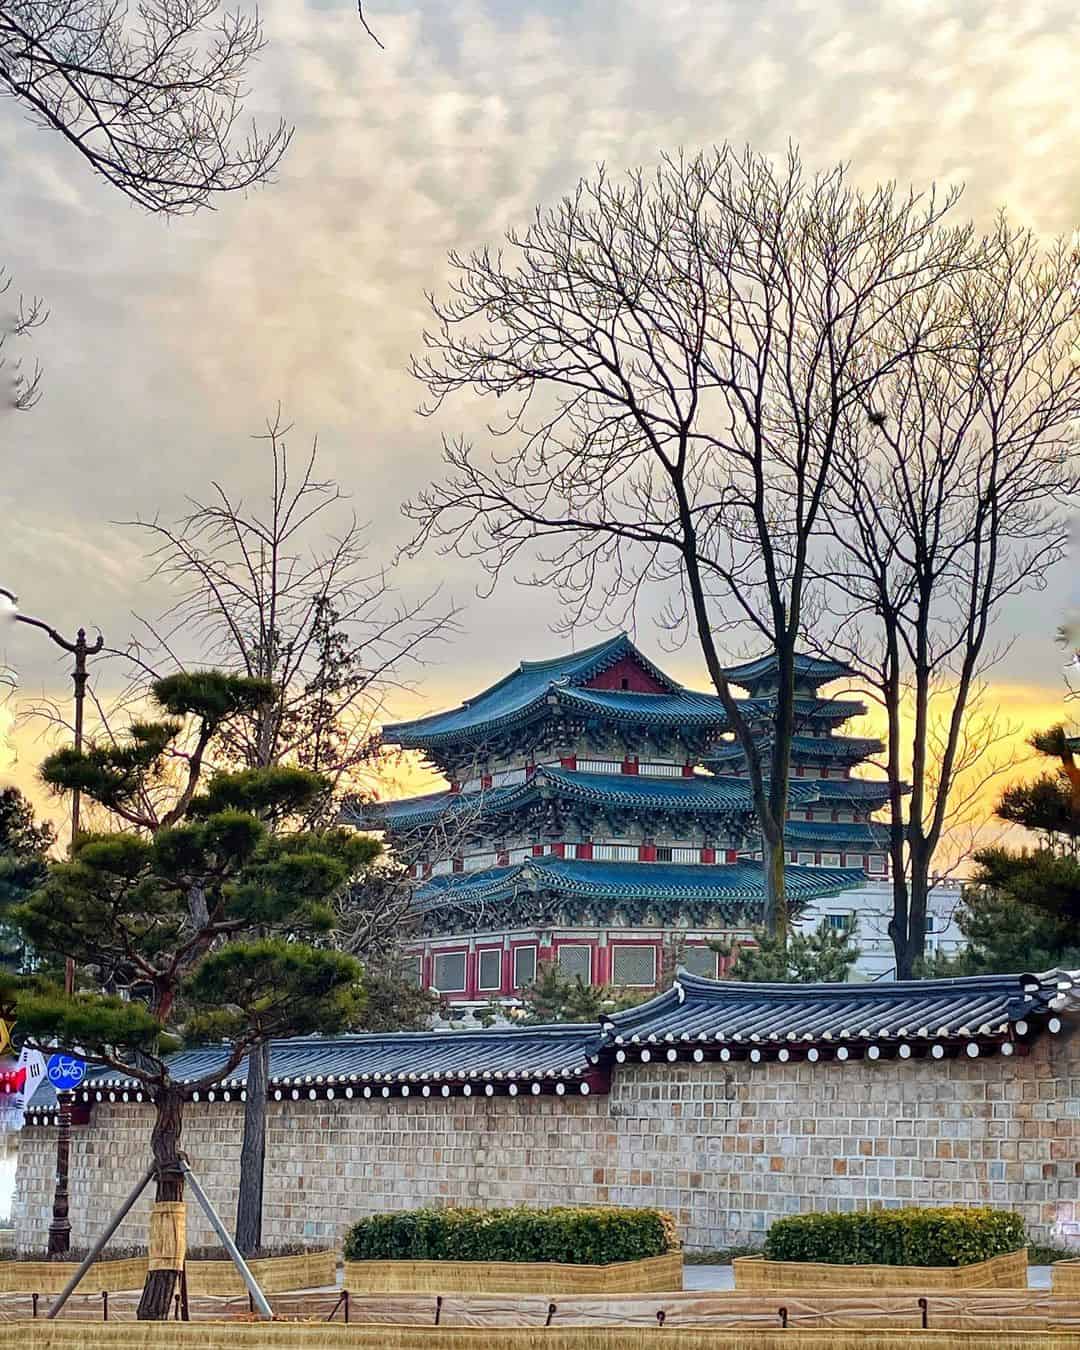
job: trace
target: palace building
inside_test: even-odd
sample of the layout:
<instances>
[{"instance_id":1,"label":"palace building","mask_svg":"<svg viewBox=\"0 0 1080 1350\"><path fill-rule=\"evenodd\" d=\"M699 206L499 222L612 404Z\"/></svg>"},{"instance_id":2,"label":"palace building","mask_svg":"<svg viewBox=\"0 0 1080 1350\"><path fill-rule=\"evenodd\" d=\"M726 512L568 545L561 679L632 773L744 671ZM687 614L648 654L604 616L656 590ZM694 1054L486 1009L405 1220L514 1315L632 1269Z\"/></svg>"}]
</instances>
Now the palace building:
<instances>
[{"instance_id":1,"label":"palace building","mask_svg":"<svg viewBox=\"0 0 1080 1350\"><path fill-rule=\"evenodd\" d=\"M417 938L410 949L416 979L454 1003L512 999L546 962L591 983L652 990L674 966L715 978L720 960L709 939L747 936L760 917L763 895L760 842L745 765L718 696L686 689L649 660L625 634L582 651L546 661L528 662L453 710L384 728L385 742L421 753L449 782L446 790L416 798L353 806L345 817L358 827L383 831L416 880ZM887 801L887 783L855 775L881 742L841 734L843 724L867 711L857 698L823 696L821 687L853 676L839 661L799 657L787 844L787 889L809 921L846 926L887 901L887 831L872 817ZM730 668L728 678L747 693L740 705L767 745L776 701L776 663L770 655Z\"/></svg>"}]
</instances>

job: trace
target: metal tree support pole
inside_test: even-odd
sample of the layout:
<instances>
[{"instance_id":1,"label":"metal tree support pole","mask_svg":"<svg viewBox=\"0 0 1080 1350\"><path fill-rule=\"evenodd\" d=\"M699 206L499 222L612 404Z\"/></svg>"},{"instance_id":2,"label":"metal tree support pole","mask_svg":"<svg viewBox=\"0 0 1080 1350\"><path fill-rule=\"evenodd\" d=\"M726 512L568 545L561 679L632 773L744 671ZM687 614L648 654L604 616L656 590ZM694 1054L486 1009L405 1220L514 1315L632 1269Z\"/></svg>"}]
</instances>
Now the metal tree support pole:
<instances>
[{"instance_id":1,"label":"metal tree support pole","mask_svg":"<svg viewBox=\"0 0 1080 1350\"><path fill-rule=\"evenodd\" d=\"M180 1167L187 1182L241 1276L261 1316L267 1320L273 1320L273 1312L262 1291L231 1237L187 1163L181 1158Z\"/></svg>"},{"instance_id":2,"label":"metal tree support pole","mask_svg":"<svg viewBox=\"0 0 1080 1350\"><path fill-rule=\"evenodd\" d=\"M156 1164L151 1164L124 1202L121 1208L117 1211L47 1313L47 1320L53 1320L63 1307L68 1299L144 1190L156 1173Z\"/></svg>"}]
</instances>

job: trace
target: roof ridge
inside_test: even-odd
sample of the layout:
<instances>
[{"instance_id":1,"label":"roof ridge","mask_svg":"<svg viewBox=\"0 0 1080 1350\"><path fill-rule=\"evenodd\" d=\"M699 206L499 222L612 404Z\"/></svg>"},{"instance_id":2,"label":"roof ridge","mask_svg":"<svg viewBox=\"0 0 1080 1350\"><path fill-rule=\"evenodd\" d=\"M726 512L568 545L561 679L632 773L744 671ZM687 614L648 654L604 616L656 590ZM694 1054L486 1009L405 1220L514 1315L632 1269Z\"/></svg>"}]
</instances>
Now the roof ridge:
<instances>
[{"instance_id":1,"label":"roof ridge","mask_svg":"<svg viewBox=\"0 0 1080 1350\"><path fill-rule=\"evenodd\" d=\"M843 990L844 998L882 998L913 993L925 994L956 989L994 989L1014 987L1022 991L1033 985L1040 990L1048 988L1043 977L1022 972L1001 974L997 973L915 980L854 983L843 982L787 983L710 979L681 969L675 978L688 994L735 996L742 994L757 999L795 999L835 997L838 990Z\"/></svg>"}]
</instances>

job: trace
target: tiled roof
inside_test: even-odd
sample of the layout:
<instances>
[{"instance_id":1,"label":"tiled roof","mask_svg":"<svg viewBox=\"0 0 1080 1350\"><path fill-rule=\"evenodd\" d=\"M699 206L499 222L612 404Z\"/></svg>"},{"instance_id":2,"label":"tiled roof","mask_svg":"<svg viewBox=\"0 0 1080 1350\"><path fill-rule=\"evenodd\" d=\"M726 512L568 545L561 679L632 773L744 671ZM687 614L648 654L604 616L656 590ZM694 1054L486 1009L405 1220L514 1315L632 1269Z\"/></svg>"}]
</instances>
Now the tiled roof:
<instances>
[{"instance_id":1,"label":"tiled roof","mask_svg":"<svg viewBox=\"0 0 1080 1350\"><path fill-rule=\"evenodd\" d=\"M843 779L803 779L793 778L791 782L811 782L818 790L817 802L831 806L855 805L869 809L871 803L888 801L889 785L887 781L879 779L847 778ZM905 784L902 791L909 792L910 788Z\"/></svg>"},{"instance_id":2,"label":"tiled roof","mask_svg":"<svg viewBox=\"0 0 1080 1350\"><path fill-rule=\"evenodd\" d=\"M866 847L881 849L887 848L889 840L888 825L876 822L788 821L785 827L785 840L794 846L816 841L828 845Z\"/></svg>"},{"instance_id":3,"label":"tiled roof","mask_svg":"<svg viewBox=\"0 0 1080 1350\"><path fill-rule=\"evenodd\" d=\"M551 691L561 705L579 709L584 713L593 712L607 720L618 722L724 728L727 724L727 715L718 696L682 689L666 694L626 692L567 687Z\"/></svg>"},{"instance_id":4,"label":"tiled roof","mask_svg":"<svg viewBox=\"0 0 1080 1350\"><path fill-rule=\"evenodd\" d=\"M827 658L821 658L803 654L795 654L795 668L796 680L816 684L842 678L853 677L858 673L842 662ZM723 672L729 681L745 688L751 688L763 679L775 674L777 667L777 659L774 653L769 652L728 668Z\"/></svg>"},{"instance_id":5,"label":"tiled roof","mask_svg":"<svg viewBox=\"0 0 1080 1350\"><path fill-rule=\"evenodd\" d=\"M554 798L569 802L592 803L599 807L667 813L730 816L754 811L748 779L700 775L680 779L616 773L606 774L542 766L524 783L461 793L442 792L409 799L346 808L343 819L362 828L401 831L426 825L440 819L488 819L522 809L537 800ZM792 783L790 801L795 805L817 802L818 795L814 781Z\"/></svg>"},{"instance_id":6,"label":"tiled roof","mask_svg":"<svg viewBox=\"0 0 1080 1350\"><path fill-rule=\"evenodd\" d=\"M271 1098L323 1096L328 1087L344 1097L387 1096L404 1085L417 1095L442 1095L441 1085L480 1085L469 1090L483 1093L485 1084L515 1085L528 1092L534 1082L549 1092L560 1082L576 1091L592 1075L600 1042L599 1027L592 1024L567 1024L551 1027L507 1028L483 1031L451 1031L296 1038L272 1042L269 1084ZM183 1051L170 1058L170 1069L175 1078L190 1083L206 1078L226 1061L223 1049L214 1046ZM135 1100L140 1085L108 1069L91 1072L80 1093L87 1101ZM246 1061L216 1087L212 1100L238 1098L246 1083ZM38 1112L55 1108L56 1094L46 1078L39 1086L30 1106Z\"/></svg>"},{"instance_id":7,"label":"tiled roof","mask_svg":"<svg viewBox=\"0 0 1080 1350\"><path fill-rule=\"evenodd\" d=\"M1080 971L1053 971L1038 975L1001 975L894 983L787 985L708 980L680 971L672 988L641 1006L606 1018L603 1023L473 1031L300 1038L272 1044L270 1094L277 1099L426 1096L578 1094L606 1090L610 1071L629 1061L664 1063L743 1060L755 1065L803 1059L808 1062L962 1057L973 1058L996 1052L1009 1056L1040 1032L1060 1033L1065 1019L1080 1016ZM142 1101L142 1091L110 1070L94 1071L76 1095L85 1103ZM224 1056L216 1047L179 1053L169 1063L175 1078L192 1080L212 1074ZM47 1079L35 1093L29 1112L31 1124L50 1118L57 1102ZM244 1073L240 1072L200 1094L210 1101L234 1100L244 1089Z\"/></svg>"},{"instance_id":8,"label":"tiled roof","mask_svg":"<svg viewBox=\"0 0 1080 1350\"><path fill-rule=\"evenodd\" d=\"M471 873L448 874L431 878L416 892L416 905L422 910L493 901L527 891L608 900L649 898L722 903L735 901L752 904L764 899L763 867L757 862L724 863L716 865L576 860L549 855L527 859L519 864ZM865 878L860 869L787 866L784 879L790 897L802 901L828 896L862 884Z\"/></svg>"},{"instance_id":9,"label":"tiled roof","mask_svg":"<svg viewBox=\"0 0 1080 1350\"><path fill-rule=\"evenodd\" d=\"M1045 975L998 975L939 980L862 984L756 984L706 980L680 971L674 987L644 1005L609 1018L604 1025L610 1044L620 1048L624 1058L679 1058L679 1047L696 1047L694 1058L707 1046L722 1058L778 1059L865 1056L871 1059L927 1053L943 1058L950 1042L971 1058L993 1045L1011 1053L1015 1043L1043 1025L1053 1032L1061 1029L1061 1011L1080 1012L1080 972L1051 972Z\"/></svg>"},{"instance_id":10,"label":"tiled roof","mask_svg":"<svg viewBox=\"0 0 1080 1350\"><path fill-rule=\"evenodd\" d=\"M383 728L386 742L419 749L467 741L488 732L538 716L552 702L571 712L629 725L681 726L722 729L728 721L719 696L684 688L648 660L625 634L580 652L540 662L522 662L516 670L456 708ZM665 688L666 694L584 688L588 682L626 656L634 660ZM858 701L797 699L797 715L808 719L843 720L866 710ZM835 678L848 672L840 663L800 656L800 670L815 681ZM768 716L774 701L769 696L744 701L743 706L749 715ZM759 667L767 674L767 658L733 669L744 673Z\"/></svg>"},{"instance_id":11,"label":"tiled roof","mask_svg":"<svg viewBox=\"0 0 1080 1350\"><path fill-rule=\"evenodd\" d=\"M421 747L466 738L484 729L515 721L536 705L544 701L549 691L561 686L577 688L625 657L631 657L673 694L682 694L682 688L645 658L624 633L610 640L580 652L545 661L521 663L517 669L457 708L419 719L387 726L383 731L384 739L395 744Z\"/></svg>"},{"instance_id":12,"label":"tiled roof","mask_svg":"<svg viewBox=\"0 0 1080 1350\"><path fill-rule=\"evenodd\" d=\"M883 743L875 738L836 736L808 736L794 735L791 742L791 756L794 760L813 761L832 760L853 764L881 752L884 748ZM729 742L709 752L708 762L718 764L741 760L743 756L742 746L735 742ZM767 745L770 738L764 736L760 744Z\"/></svg>"}]
</instances>

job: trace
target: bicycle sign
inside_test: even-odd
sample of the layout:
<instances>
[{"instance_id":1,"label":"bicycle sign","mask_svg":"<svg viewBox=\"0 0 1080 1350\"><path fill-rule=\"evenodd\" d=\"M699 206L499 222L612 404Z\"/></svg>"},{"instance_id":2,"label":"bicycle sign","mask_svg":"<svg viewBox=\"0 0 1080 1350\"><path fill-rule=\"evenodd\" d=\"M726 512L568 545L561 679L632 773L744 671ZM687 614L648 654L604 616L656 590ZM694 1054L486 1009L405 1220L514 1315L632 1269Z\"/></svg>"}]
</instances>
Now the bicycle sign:
<instances>
[{"instance_id":1,"label":"bicycle sign","mask_svg":"<svg viewBox=\"0 0 1080 1350\"><path fill-rule=\"evenodd\" d=\"M47 1072L49 1080L55 1089L59 1091L75 1089L83 1080L86 1073L86 1064L81 1060L64 1054L54 1054L47 1060Z\"/></svg>"}]
</instances>

